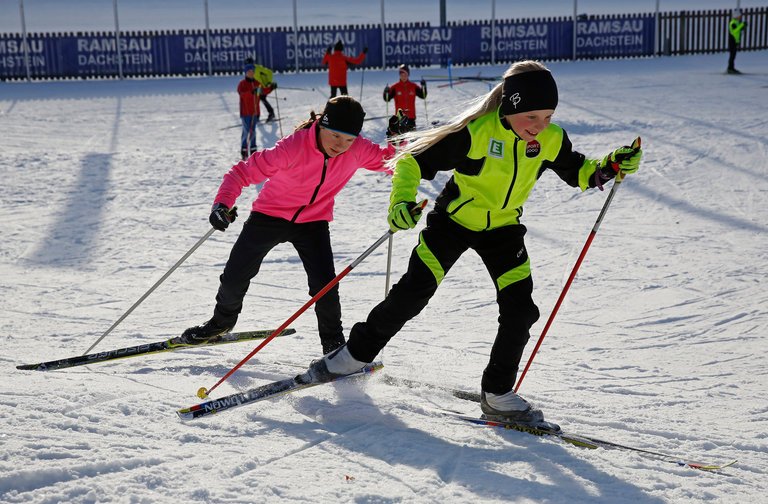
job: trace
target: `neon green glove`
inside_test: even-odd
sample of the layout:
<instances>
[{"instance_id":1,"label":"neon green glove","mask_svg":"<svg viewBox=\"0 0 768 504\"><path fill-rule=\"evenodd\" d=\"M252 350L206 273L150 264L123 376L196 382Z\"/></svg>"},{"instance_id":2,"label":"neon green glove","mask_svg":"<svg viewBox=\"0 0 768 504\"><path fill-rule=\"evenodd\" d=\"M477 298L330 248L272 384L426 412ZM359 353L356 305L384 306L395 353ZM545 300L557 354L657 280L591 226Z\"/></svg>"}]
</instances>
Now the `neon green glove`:
<instances>
[{"instance_id":1,"label":"neon green glove","mask_svg":"<svg viewBox=\"0 0 768 504\"><path fill-rule=\"evenodd\" d=\"M392 206L388 216L388 222L392 232L414 228L421 217L421 210L420 208L414 211L419 205L413 201L402 201Z\"/></svg>"},{"instance_id":2,"label":"neon green glove","mask_svg":"<svg viewBox=\"0 0 768 504\"><path fill-rule=\"evenodd\" d=\"M640 148L640 136L632 144L632 146L624 146L615 150L603 158L600 165L603 169L604 175L614 175L620 171L624 174L634 173L638 170L642 152ZM612 171L606 170L609 166Z\"/></svg>"}]
</instances>

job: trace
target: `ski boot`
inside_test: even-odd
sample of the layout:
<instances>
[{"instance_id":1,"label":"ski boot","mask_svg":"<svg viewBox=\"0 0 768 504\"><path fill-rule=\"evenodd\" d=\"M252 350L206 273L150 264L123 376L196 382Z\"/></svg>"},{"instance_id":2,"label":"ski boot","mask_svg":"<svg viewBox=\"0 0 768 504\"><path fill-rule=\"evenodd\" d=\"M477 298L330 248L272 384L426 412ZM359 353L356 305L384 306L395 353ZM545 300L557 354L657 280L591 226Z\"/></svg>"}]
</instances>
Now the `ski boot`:
<instances>
[{"instance_id":1,"label":"ski boot","mask_svg":"<svg viewBox=\"0 0 768 504\"><path fill-rule=\"evenodd\" d=\"M183 332L180 338L182 343L192 345L199 345L207 343L212 340L214 340L219 336L230 332L233 327L234 326L220 325L212 319L202 325L189 328Z\"/></svg>"},{"instance_id":2,"label":"ski boot","mask_svg":"<svg viewBox=\"0 0 768 504\"><path fill-rule=\"evenodd\" d=\"M534 408L524 399L511 390L509 392L499 395L482 391L480 405L483 413L482 418L487 420L511 423L556 431L560 431L560 427L556 424L544 421L543 413L539 408Z\"/></svg>"},{"instance_id":3,"label":"ski boot","mask_svg":"<svg viewBox=\"0 0 768 504\"><path fill-rule=\"evenodd\" d=\"M356 372L363 368L367 363L355 359L350 353L345 344L318 360L313 361L306 372L295 377L295 380L300 383L320 383L329 382L336 378Z\"/></svg>"}]
</instances>

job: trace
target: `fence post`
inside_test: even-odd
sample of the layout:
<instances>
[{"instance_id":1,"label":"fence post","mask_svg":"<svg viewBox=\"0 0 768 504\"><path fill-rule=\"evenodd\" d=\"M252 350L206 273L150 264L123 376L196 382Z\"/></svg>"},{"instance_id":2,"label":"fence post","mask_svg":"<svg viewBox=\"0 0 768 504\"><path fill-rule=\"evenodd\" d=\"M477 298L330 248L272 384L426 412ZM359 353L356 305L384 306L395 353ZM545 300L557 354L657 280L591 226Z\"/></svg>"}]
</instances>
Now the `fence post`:
<instances>
[{"instance_id":1,"label":"fence post","mask_svg":"<svg viewBox=\"0 0 768 504\"><path fill-rule=\"evenodd\" d=\"M495 59L495 26L496 0L492 0L492 8L491 31L491 64L494 65L496 64Z\"/></svg>"},{"instance_id":2,"label":"fence post","mask_svg":"<svg viewBox=\"0 0 768 504\"><path fill-rule=\"evenodd\" d=\"M661 44L660 21L659 15L660 15L659 11L660 7L660 0L656 0L655 7L655 30L656 34L654 48L654 52L656 56L660 55Z\"/></svg>"},{"instance_id":3,"label":"fence post","mask_svg":"<svg viewBox=\"0 0 768 504\"><path fill-rule=\"evenodd\" d=\"M120 38L119 21L117 4L117 0L113 0L113 5L115 24L115 33L116 47L118 62L118 66L119 78L123 80L123 73L122 62Z\"/></svg>"},{"instance_id":4,"label":"fence post","mask_svg":"<svg viewBox=\"0 0 768 504\"><path fill-rule=\"evenodd\" d=\"M573 38L572 43L573 49L572 58L575 62L577 55L577 6L578 0L573 0L573 18L572 22L573 24Z\"/></svg>"},{"instance_id":5,"label":"fence post","mask_svg":"<svg viewBox=\"0 0 768 504\"><path fill-rule=\"evenodd\" d=\"M212 60L211 47L210 34L209 19L208 4L208 0L204 0L205 22L206 42L208 61L208 75L211 76L212 74Z\"/></svg>"},{"instance_id":6,"label":"fence post","mask_svg":"<svg viewBox=\"0 0 768 504\"><path fill-rule=\"evenodd\" d=\"M385 0L381 0L380 4L381 14L381 35L382 51L381 49L382 57L382 70L386 70L386 41L385 8Z\"/></svg>"},{"instance_id":7,"label":"fence post","mask_svg":"<svg viewBox=\"0 0 768 504\"><path fill-rule=\"evenodd\" d=\"M25 19L23 4L23 0L20 0L20 10L22 30L23 44L25 66L26 70L27 81L31 81L30 63L29 48L29 44L27 38Z\"/></svg>"},{"instance_id":8,"label":"fence post","mask_svg":"<svg viewBox=\"0 0 768 504\"><path fill-rule=\"evenodd\" d=\"M299 74L299 55L298 36L297 13L297 1L293 0L293 18L294 40L295 64L295 73Z\"/></svg>"}]
</instances>

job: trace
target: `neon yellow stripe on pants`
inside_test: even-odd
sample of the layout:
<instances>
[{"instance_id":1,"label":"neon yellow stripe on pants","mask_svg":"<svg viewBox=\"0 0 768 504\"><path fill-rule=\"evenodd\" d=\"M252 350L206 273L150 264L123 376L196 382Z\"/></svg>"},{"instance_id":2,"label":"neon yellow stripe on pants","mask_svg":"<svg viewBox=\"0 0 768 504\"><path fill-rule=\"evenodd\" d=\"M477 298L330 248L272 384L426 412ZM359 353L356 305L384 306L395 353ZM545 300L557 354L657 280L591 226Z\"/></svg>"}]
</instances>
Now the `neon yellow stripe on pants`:
<instances>
[{"instance_id":1,"label":"neon yellow stripe on pants","mask_svg":"<svg viewBox=\"0 0 768 504\"><path fill-rule=\"evenodd\" d=\"M514 283L522 280L530 276L531 272L530 267L530 259L528 258L524 263L506 272L498 278L496 282L498 291L500 291L506 287Z\"/></svg>"},{"instance_id":2,"label":"neon yellow stripe on pants","mask_svg":"<svg viewBox=\"0 0 768 504\"><path fill-rule=\"evenodd\" d=\"M419 234L419 244L416 249L417 254L422 261L435 276L436 284L439 285L444 277L445 273L439 261L429 249L425 242L421 233Z\"/></svg>"}]
</instances>

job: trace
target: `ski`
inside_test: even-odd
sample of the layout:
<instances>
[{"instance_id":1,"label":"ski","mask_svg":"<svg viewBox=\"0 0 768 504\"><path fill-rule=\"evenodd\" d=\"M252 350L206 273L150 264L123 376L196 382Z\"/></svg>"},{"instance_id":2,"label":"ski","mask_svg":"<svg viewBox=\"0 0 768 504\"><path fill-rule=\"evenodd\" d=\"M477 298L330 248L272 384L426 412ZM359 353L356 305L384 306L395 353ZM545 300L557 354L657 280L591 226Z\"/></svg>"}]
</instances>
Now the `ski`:
<instances>
[{"instance_id":1,"label":"ski","mask_svg":"<svg viewBox=\"0 0 768 504\"><path fill-rule=\"evenodd\" d=\"M285 379L266 384L243 392L239 392L217 399L212 400L176 411L181 420L189 420L212 415L227 410L248 404L266 400L326 383L330 383L363 376L381 369L384 365L380 362L374 362L367 365L357 372L337 378L329 382L316 382L302 383L293 378Z\"/></svg>"},{"instance_id":2,"label":"ski","mask_svg":"<svg viewBox=\"0 0 768 504\"><path fill-rule=\"evenodd\" d=\"M463 415L450 411L444 413L475 424L515 430L539 436L553 436L567 443L582 447L594 449L600 448L609 449L615 449L634 452L649 457L683 466L709 471L722 469L735 464L736 460L721 464L707 464L685 460L679 457L642 449L584 435L568 433L561 430L544 428L523 424L517 424L509 422L496 421ZM414 388L423 387L432 390L442 391L460 399L480 403L480 394L434 384L383 374L383 380L385 384Z\"/></svg>"},{"instance_id":3,"label":"ski","mask_svg":"<svg viewBox=\"0 0 768 504\"><path fill-rule=\"evenodd\" d=\"M404 386L410 388L416 388L420 387L427 388L431 390L438 390L448 393L454 397L464 400L480 403L480 394L475 392L470 392L434 384L403 378L395 377L388 374L383 374L382 378L385 384L396 386Z\"/></svg>"},{"instance_id":4,"label":"ski","mask_svg":"<svg viewBox=\"0 0 768 504\"><path fill-rule=\"evenodd\" d=\"M721 464L712 464L690 461L675 456L625 445L588 436L567 433L561 430L550 429L545 427L501 421L491 420L454 414L451 414L457 418L477 425L490 426L514 430L538 436L549 436L557 438L561 441L581 447L593 449L603 448L608 449L615 449L637 453L643 456L705 471L713 471L722 469L735 464L736 460Z\"/></svg>"},{"instance_id":5,"label":"ski","mask_svg":"<svg viewBox=\"0 0 768 504\"><path fill-rule=\"evenodd\" d=\"M256 330L252 331L226 333L204 344L189 344L181 342L181 337L176 337L163 341L139 345L118 349L71 357L39 363L17 365L17 369L24 370L48 371L110 361L143 355L172 351L193 347L204 347L246 341L264 339L272 334L275 330ZM284 336L296 333L295 329L287 328L277 335Z\"/></svg>"}]
</instances>

